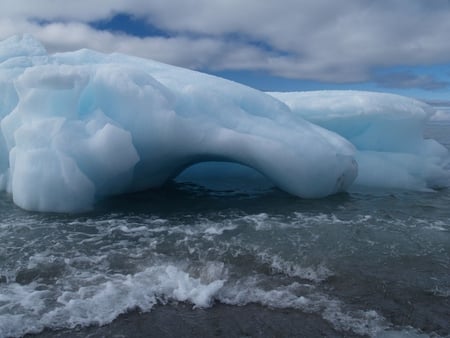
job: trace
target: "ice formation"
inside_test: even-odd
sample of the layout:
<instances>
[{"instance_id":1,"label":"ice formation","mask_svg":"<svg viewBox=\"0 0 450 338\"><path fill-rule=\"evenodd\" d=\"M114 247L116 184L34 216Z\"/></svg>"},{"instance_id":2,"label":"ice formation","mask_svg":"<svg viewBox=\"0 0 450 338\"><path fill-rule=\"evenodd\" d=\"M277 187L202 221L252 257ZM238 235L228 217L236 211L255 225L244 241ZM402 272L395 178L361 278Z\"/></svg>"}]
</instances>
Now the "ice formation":
<instances>
[{"instance_id":1,"label":"ice formation","mask_svg":"<svg viewBox=\"0 0 450 338\"><path fill-rule=\"evenodd\" d=\"M308 122L291 112L285 104L262 92L216 77L151 61L119 54L108 55L86 50L49 55L39 42L27 35L14 37L0 42L0 190L8 191L17 205L27 210L71 212L89 209L97 199L110 195L141 190L159 186L193 164L210 160L235 162L253 168L267 177L278 187L290 193L303 197L322 197L348 188L357 176L357 166L354 157L354 147L341 136Z\"/></svg>"},{"instance_id":2,"label":"ice formation","mask_svg":"<svg viewBox=\"0 0 450 338\"><path fill-rule=\"evenodd\" d=\"M355 157L358 163L359 171L358 176L352 188L368 187L373 188L390 188L414 190L425 190L448 186L450 181L447 166L449 162L449 156L446 148L433 140L423 138L423 130L425 123L435 112L431 106L416 100L392 94L356 91L314 91L310 92L269 93L287 104L294 113L313 123L339 134L351 142L357 149Z\"/></svg>"},{"instance_id":3,"label":"ice formation","mask_svg":"<svg viewBox=\"0 0 450 338\"><path fill-rule=\"evenodd\" d=\"M433 122L449 122L450 120L450 111L447 107L447 109L439 109L430 117L430 121Z\"/></svg>"}]
</instances>

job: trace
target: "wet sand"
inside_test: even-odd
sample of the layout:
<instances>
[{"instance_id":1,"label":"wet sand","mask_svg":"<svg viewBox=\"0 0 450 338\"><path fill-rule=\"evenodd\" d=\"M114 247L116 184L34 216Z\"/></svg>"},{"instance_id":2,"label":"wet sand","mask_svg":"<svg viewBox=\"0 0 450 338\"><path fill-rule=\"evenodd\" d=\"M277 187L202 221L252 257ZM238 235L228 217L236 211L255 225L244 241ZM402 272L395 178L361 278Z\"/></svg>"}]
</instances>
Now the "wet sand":
<instances>
[{"instance_id":1,"label":"wet sand","mask_svg":"<svg viewBox=\"0 0 450 338\"><path fill-rule=\"evenodd\" d=\"M361 337L350 332L339 332L333 329L330 324L317 315L309 314L294 310L285 310L271 309L254 304L243 306L230 306L216 303L212 308L204 309L194 309L188 304L157 306L149 313L142 313L135 311L122 315L108 325L102 326L93 326L85 328L66 329L58 331L47 330L39 334L24 336L30 338L71 337L109 337L114 338L133 337L243 337Z\"/></svg>"}]
</instances>

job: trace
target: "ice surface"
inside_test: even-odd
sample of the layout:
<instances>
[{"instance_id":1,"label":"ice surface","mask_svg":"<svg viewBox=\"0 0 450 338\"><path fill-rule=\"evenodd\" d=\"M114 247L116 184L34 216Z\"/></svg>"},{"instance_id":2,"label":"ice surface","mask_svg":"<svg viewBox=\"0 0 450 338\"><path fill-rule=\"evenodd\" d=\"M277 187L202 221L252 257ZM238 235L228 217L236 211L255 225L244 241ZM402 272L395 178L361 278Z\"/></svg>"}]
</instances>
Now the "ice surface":
<instances>
[{"instance_id":1,"label":"ice surface","mask_svg":"<svg viewBox=\"0 0 450 338\"><path fill-rule=\"evenodd\" d=\"M345 91L333 91L267 94L239 84L212 76L147 60L120 54L103 54L85 49L73 52L49 55L41 44L29 35L13 37L0 42L0 190L8 191L17 205L28 210L70 212L87 210L99 199L116 194L143 190L160 186L194 164L212 161L232 162L254 169L282 189L299 197L312 198L325 196L354 187L397 188L423 190L449 185L448 151L434 140L425 140L422 135L423 125L435 111L422 102L390 94Z\"/></svg>"},{"instance_id":2,"label":"ice surface","mask_svg":"<svg viewBox=\"0 0 450 338\"><path fill-rule=\"evenodd\" d=\"M424 125L435 112L432 107L424 103L413 99L392 94L357 91L313 91L311 92L269 93L275 97L286 103L294 113L314 123L339 134L351 142L358 150L355 156L359 169L358 176L352 188L358 189L364 187L383 189L388 188L395 188L417 190L425 190L448 186L450 181L449 172L446 168L449 162L449 157L447 149L432 139L424 139L423 134Z\"/></svg>"},{"instance_id":3,"label":"ice surface","mask_svg":"<svg viewBox=\"0 0 450 338\"><path fill-rule=\"evenodd\" d=\"M309 198L322 197L348 188L357 176L357 166L354 157L354 147L341 136L308 122L291 112L285 104L262 92L216 77L151 61L119 54L102 54L88 50L48 55L39 42L27 35L0 42L0 189L10 192L15 203L24 209L44 211L73 212L89 209L100 197L158 187L193 164L208 161L225 161L238 163L254 169L268 178L278 187L292 194Z\"/></svg>"},{"instance_id":4,"label":"ice surface","mask_svg":"<svg viewBox=\"0 0 450 338\"><path fill-rule=\"evenodd\" d=\"M435 122L449 122L450 120L450 110L448 109L439 109L430 117L430 121Z\"/></svg>"}]
</instances>

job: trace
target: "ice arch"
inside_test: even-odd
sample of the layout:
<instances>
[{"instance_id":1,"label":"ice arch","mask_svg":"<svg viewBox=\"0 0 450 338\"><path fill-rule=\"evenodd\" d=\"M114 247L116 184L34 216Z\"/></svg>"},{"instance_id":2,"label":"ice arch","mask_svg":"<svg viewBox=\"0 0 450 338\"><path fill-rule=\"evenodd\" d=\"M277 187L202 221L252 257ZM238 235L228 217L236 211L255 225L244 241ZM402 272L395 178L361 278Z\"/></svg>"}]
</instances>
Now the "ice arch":
<instances>
[{"instance_id":1,"label":"ice arch","mask_svg":"<svg viewBox=\"0 0 450 338\"><path fill-rule=\"evenodd\" d=\"M67 212L86 210L98 199L109 195L141 190L159 186L193 164L213 160L236 162L253 168L267 177L283 190L301 197L321 197L347 189L357 175L353 146L339 135L312 124L293 114L286 105L266 94L244 86L212 76L151 61L119 54L106 55L87 50L49 55L39 43L29 36L11 38L0 43L0 110L1 126L0 149L0 188L11 193L16 204L30 210Z\"/></svg>"}]
</instances>

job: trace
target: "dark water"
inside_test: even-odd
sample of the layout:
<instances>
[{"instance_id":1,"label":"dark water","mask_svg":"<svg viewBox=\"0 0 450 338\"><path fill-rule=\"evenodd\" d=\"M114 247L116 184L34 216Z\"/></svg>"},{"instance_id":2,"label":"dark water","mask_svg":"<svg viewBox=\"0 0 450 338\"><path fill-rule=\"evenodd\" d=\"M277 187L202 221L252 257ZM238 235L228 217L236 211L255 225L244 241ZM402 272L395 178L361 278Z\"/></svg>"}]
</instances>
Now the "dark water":
<instances>
[{"instance_id":1,"label":"dark water","mask_svg":"<svg viewBox=\"0 0 450 338\"><path fill-rule=\"evenodd\" d=\"M346 193L319 200L303 200L284 194L254 174L254 181L242 188L233 178L215 183L222 186L214 191L180 180L156 191L119 197L99 204L93 212L81 215L58 215L26 212L15 207L6 193L0 197L0 336L20 336L31 332L46 336L204 336L379 336L383 337L450 336L450 189L433 192L397 192L370 194ZM450 147L450 124L434 124L427 127L427 135Z\"/></svg>"}]
</instances>

